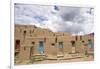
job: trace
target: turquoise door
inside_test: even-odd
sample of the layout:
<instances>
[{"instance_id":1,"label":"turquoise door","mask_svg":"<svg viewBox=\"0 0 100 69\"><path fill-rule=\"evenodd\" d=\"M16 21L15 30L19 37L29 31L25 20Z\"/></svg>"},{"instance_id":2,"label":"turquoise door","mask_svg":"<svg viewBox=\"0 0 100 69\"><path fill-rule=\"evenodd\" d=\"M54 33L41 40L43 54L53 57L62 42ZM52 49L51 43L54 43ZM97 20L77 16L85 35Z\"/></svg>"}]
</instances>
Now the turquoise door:
<instances>
[{"instance_id":1,"label":"turquoise door","mask_svg":"<svg viewBox=\"0 0 100 69\"><path fill-rule=\"evenodd\" d=\"M57 53L57 57L63 57L64 55L64 49L63 51L64 47L63 42L59 42L58 44Z\"/></svg>"},{"instance_id":2,"label":"turquoise door","mask_svg":"<svg viewBox=\"0 0 100 69\"><path fill-rule=\"evenodd\" d=\"M44 54L44 49L45 51L44 45L44 41L40 41L39 44L39 52L40 54Z\"/></svg>"},{"instance_id":3,"label":"turquoise door","mask_svg":"<svg viewBox=\"0 0 100 69\"><path fill-rule=\"evenodd\" d=\"M88 48L93 48L93 44L94 45L92 41L89 41L88 44Z\"/></svg>"}]
</instances>

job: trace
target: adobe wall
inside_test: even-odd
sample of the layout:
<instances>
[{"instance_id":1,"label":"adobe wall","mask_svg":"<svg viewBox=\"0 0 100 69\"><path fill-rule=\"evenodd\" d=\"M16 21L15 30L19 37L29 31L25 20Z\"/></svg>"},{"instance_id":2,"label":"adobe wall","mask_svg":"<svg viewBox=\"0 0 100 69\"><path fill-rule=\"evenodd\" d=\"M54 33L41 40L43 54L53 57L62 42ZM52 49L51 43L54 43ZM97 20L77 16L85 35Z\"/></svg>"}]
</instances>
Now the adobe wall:
<instances>
[{"instance_id":1,"label":"adobe wall","mask_svg":"<svg viewBox=\"0 0 100 69\"><path fill-rule=\"evenodd\" d=\"M81 41L80 38L80 36L77 36L77 40L76 41L76 36L72 36L70 33L66 33L58 32L60 33L50 31L49 29L42 29L33 25L15 25L15 43L16 41L16 40L20 40L20 50L19 59L22 60L26 60L30 59L30 49L33 45L33 55L35 55L39 54L38 47L39 49L39 43L40 41L44 41L45 49L45 55L48 55L46 56L51 55L56 56L58 53L58 47L57 47L59 44L59 42L63 42L64 47L63 50L64 53L71 53L72 51L72 46L71 41L75 41L75 44L76 52L83 53L84 51L84 44L88 42L88 41L90 38L93 42L94 40L94 39L93 35L89 36L91 35L86 35L81 37ZM82 42L83 40L84 42L84 43Z\"/></svg>"}]
</instances>

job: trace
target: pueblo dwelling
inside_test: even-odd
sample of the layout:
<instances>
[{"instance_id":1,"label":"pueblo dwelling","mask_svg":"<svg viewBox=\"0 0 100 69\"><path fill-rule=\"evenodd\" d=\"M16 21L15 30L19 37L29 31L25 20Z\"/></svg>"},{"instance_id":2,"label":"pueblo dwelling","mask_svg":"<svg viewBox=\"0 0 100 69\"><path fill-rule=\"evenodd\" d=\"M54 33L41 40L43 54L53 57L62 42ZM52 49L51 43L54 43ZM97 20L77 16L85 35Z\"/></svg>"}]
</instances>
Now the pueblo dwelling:
<instances>
[{"instance_id":1,"label":"pueblo dwelling","mask_svg":"<svg viewBox=\"0 0 100 69\"><path fill-rule=\"evenodd\" d=\"M56 57L63 56L67 54L77 53L81 54L85 54L84 53L85 50L84 45L88 43L88 41L90 41L94 42L94 34L92 33L87 35L79 36L72 36L71 33L63 32L52 32L51 30L43 28L37 27L34 25L21 25L15 24L14 43L15 41L15 48L14 52L15 51L14 55L16 59L15 61L17 60L22 61L27 60L31 60L32 58L33 57L37 55L43 55L47 57L52 56Z\"/></svg>"}]
</instances>

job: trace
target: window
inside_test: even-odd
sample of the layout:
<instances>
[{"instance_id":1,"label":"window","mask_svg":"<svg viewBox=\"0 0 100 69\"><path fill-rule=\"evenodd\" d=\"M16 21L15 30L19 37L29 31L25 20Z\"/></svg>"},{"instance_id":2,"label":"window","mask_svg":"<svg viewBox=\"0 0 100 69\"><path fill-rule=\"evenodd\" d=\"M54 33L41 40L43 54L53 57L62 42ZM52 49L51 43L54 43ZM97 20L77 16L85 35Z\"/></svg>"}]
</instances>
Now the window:
<instances>
[{"instance_id":1,"label":"window","mask_svg":"<svg viewBox=\"0 0 100 69\"><path fill-rule=\"evenodd\" d=\"M26 34L26 30L25 29L24 34Z\"/></svg>"},{"instance_id":2,"label":"window","mask_svg":"<svg viewBox=\"0 0 100 69\"><path fill-rule=\"evenodd\" d=\"M44 42L42 41L40 41L40 47L43 47L44 46Z\"/></svg>"},{"instance_id":3,"label":"window","mask_svg":"<svg viewBox=\"0 0 100 69\"><path fill-rule=\"evenodd\" d=\"M15 49L20 49L20 40L16 40L15 45Z\"/></svg>"},{"instance_id":4,"label":"window","mask_svg":"<svg viewBox=\"0 0 100 69\"><path fill-rule=\"evenodd\" d=\"M94 44L90 38L88 41L88 48L93 48Z\"/></svg>"},{"instance_id":5,"label":"window","mask_svg":"<svg viewBox=\"0 0 100 69\"><path fill-rule=\"evenodd\" d=\"M46 38L44 38L44 42L46 42Z\"/></svg>"},{"instance_id":6,"label":"window","mask_svg":"<svg viewBox=\"0 0 100 69\"><path fill-rule=\"evenodd\" d=\"M15 52L15 56L16 58L19 54L19 52Z\"/></svg>"},{"instance_id":7,"label":"window","mask_svg":"<svg viewBox=\"0 0 100 69\"><path fill-rule=\"evenodd\" d=\"M63 42L59 42L59 48L63 48Z\"/></svg>"},{"instance_id":8,"label":"window","mask_svg":"<svg viewBox=\"0 0 100 69\"><path fill-rule=\"evenodd\" d=\"M55 43L50 44L53 46L55 46Z\"/></svg>"},{"instance_id":9,"label":"window","mask_svg":"<svg viewBox=\"0 0 100 69\"><path fill-rule=\"evenodd\" d=\"M89 43L91 40L92 39L88 39Z\"/></svg>"},{"instance_id":10,"label":"window","mask_svg":"<svg viewBox=\"0 0 100 69\"><path fill-rule=\"evenodd\" d=\"M57 43L57 38L56 36L55 42Z\"/></svg>"},{"instance_id":11,"label":"window","mask_svg":"<svg viewBox=\"0 0 100 69\"><path fill-rule=\"evenodd\" d=\"M32 42L33 46L35 43L36 42Z\"/></svg>"},{"instance_id":12,"label":"window","mask_svg":"<svg viewBox=\"0 0 100 69\"><path fill-rule=\"evenodd\" d=\"M26 30L22 33L24 33L24 38L25 40Z\"/></svg>"},{"instance_id":13,"label":"window","mask_svg":"<svg viewBox=\"0 0 100 69\"><path fill-rule=\"evenodd\" d=\"M82 41L83 44L85 41Z\"/></svg>"},{"instance_id":14,"label":"window","mask_svg":"<svg viewBox=\"0 0 100 69\"><path fill-rule=\"evenodd\" d=\"M80 40L82 40L82 36L80 36Z\"/></svg>"},{"instance_id":15,"label":"window","mask_svg":"<svg viewBox=\"0 0 100 69\"><path fill-rule=\"evenodd\" d=\"M72 40L71 43L74 48L75 45L75 41Z\"/></svg>"},{"instance_id":16,"label":"window","mask_svg":"<svg viewBox=\"0 0 100 69\"><path fill-rule=\"evenodd\" d=\"M24 47L24 52L26 49L26 47Z\"/></svg>"}]
</instances>

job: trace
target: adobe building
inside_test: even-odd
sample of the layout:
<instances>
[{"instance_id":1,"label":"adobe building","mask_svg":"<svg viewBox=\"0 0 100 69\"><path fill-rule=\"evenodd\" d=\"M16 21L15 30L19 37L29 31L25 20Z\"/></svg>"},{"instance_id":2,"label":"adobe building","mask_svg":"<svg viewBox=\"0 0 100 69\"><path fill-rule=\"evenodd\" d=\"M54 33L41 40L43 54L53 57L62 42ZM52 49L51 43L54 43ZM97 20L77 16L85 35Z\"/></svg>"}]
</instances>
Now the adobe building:
<instances>
[{"instance_id":1,"label":"adobe building","mask_svg":"<svg viewBox=\"0 0 100 69\"><path fill-rule=\"evenodd\" d=\"M17 60L21 61L19 60L23 61L26 60L31 60L32 56L39 55L45 55L46 57L53 56L57 57L58 56L63 56L67 54L75 53L79 53L84 54L84 44L88 43L88 42L90 39L93 43L94 41L94 34L92 34L81 36L72 36L72 34L65 32L52 32L52 31L48 29L44 29L39 27L37 27L34 25L17 25L16 23L15 28L15 40L14 38L15 44L15 61Z\"/></svg>"}]
</instances>

